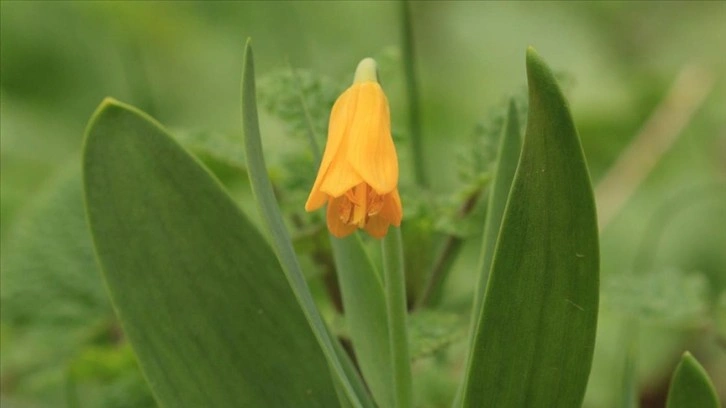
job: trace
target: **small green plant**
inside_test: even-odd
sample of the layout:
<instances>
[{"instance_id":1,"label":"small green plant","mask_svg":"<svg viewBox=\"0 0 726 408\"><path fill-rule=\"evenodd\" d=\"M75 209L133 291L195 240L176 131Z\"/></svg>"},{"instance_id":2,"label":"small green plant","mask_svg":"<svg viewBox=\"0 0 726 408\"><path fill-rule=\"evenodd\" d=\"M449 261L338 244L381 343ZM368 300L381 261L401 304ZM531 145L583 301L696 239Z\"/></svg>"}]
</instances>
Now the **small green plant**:
<instances>
[{"instance_id":1,"label":"small green plant","mask_svg":"<svg viewBox=\"0 0 726 408\"><path fill-rule=\"evenodd\" d=\"M726 225L721 94L724 66L718 42L724 32L717 3L657 3L571 3L403 2L1 2L0 146L0 407L97 408L215 407L572 407L593 408L718 407L726 392L722 369L726 334ZM524 53L525 41L537 43L553 70L532 49ZM240 37L260 37L253 48L241 49Z\"/></svg>"},{"instance_id":2,"label":"small green plant","mask_svg":"<svg viewBox=\"0 0 726 408\"><path fill-rule=\"evenodd\" d=\"M407 324L403 240L395 225L382 240L381 265L371 259L360 236L329 238L353 355L345 351L317 307L297 257L266 169L258 124L253 56L248 42L242 78L242 117L247 171L264 230L261 235L209 171L170 137L157 122L134 108L109 99L103 102L88 125L83 168L87 214L96 250L115 308L157 400L164 406L350 406L413 407L412 381ZM528 50L529 113L523 142L516 108L510 107L503 131L487 209L479 279L468 344L471 348L455 405L471 407L578 406L582 401L593 354L598 301L598 244L594 202L587 168L569 110L553 75L533 49Z\"/></svg>"}]
</instances>

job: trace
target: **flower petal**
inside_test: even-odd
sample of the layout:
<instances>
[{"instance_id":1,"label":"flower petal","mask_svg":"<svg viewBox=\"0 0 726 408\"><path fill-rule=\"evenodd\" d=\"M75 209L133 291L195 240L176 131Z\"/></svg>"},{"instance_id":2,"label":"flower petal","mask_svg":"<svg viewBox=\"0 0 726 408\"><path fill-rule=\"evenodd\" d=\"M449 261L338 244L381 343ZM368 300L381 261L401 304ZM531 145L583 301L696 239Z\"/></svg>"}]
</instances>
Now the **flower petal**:
<instances>
[{"instance_id":1,"label":"flower petal","mask_svg":"<svg viewBox=\"0 0 726 408\"><path fill-rule=\"evenodd\" d=\"M384 237L387 233L389 227L391 223L387 220L378 215L370 217L364 228L372 237L380 239Z\"/></svg>"},{"instance_id":2,"label":"flower petal","mask_svg":"<svg viewBox=\"0 0 726 408\"><path fill-rule=\"evenodd\" d=\"M388 101L379 84L375 82L365 82L357 85L359 89L357 104L347 138L349 144L346 148L347 156L347 160L364 181L368 184L380 195L391 192L397 187L399 170L397 156L390 129L390 115Z\"/></svg>"},{"instance_id":3,"label":"flower petal","mask_svg":"<svg viewBox=\"0 0 726 408\"><path fill-rule=\"evenodd\" d=\"M348 141L344 140L341 144L340 152L334 158L327 172L324 176L320 187L320 191L332 197L338 197L344 194L349 190L363 181L361 177L345 158L343 152L347 149Z\"/></svg>"},{"instance_id":4,"label":"flower petal","mask_svg":"<svg viewBox=\"0 0 726 408\"><path fill-rule=\"evenodd\" d=\"M336 198L329 198L326 215L328 228L331 234L338 238L342 238L351 234L357 228L356 224L346 224L341 220L340 209L341 200L345 200L345 197L340 197Z\"/></svg>"},{"instance_id":5,"label":"flower petal","mask_svg":"<svg viewBox=\"0 0 726 408\"><path fill-rule=\"evenodd\" d=\"M312 211L317 209L324 205L328 197L328 195L321 191L321 187L326 178L328 171L336 156L340 154L344 159L345 155L345 151L340 152L346 129L352 117L357 101L357 91L350 87L337 99L332 109L329 122L329 128L327 140L324 152L315 182L305 206L306 211Z\"/></svg>"},{"instance_id":6,"label":"flower petal","mask_svg":"<svg viewBox=\"0 0 726 408\"><path fill-rule=\"evenodd\" d=\"M399 194L397 189L385 196L383 206L379 213L369 218L364 228L372 236L376 238L382 238L387 234L388 228L392 225L399 227L402 219L402 208Z\"/></svg>"},{"instance_id":7,"label":"flower petal","mask_svg":"<svg viewBox=\"0 0 726 408\"><path fill-rule=\"evenodd\" d=\"M347 152L350 147L350 132L356 114L360 90L359 85L352 85L337 101L344 100L344 105L340 110L332 109L329 130L329 141L326 147L327 152L331 142L337 142L337 150L330 156L330 160L324 174L319 174L313 189L319 187L320 191L332 197L338 197L362 182L362 178L347 160Z\"/></svg>"},{"instance_id":8,"label":"flower petal","mask_svg":"<svg viewBox=\"0 0 726 408\"><path fill-rule=\"evenodd\" d=\"M393 192L385 196L383 206L378 216L383 218L387 220L392 224L396 226L400 226L401 221L402 217L402 206L399 194L397 188Z\"/></svg>"}]
</instances>

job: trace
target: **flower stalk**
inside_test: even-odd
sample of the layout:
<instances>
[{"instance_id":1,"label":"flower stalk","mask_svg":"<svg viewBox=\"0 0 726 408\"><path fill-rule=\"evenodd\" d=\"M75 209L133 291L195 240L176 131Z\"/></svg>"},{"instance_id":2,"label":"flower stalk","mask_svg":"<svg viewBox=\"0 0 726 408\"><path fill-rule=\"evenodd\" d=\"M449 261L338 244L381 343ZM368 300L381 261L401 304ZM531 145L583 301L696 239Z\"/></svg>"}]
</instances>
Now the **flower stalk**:
<instances>
[{"instance_id":1,"label":"flower stalk","mask_svg":"<svg viewBox=\"0 0 726 408\"><path fill-rule=\"evenodd\" d=\"M412 406L412 384L406 325L407 311L404 265L401 232L399 228L395 228L382 240L382 249L384 264L384 282L388 317L389 341L392 357L395 394L395 406L399 408L407 408Z\"/></svg>"},{"instance_id":2,"label":"flower stalk","mask_svg":"<svg viewBox=\"0 0 726 408\"><path fill-rule=\"evenodd\" d=\"M414 36L412 24L410 5L408 0L401 0L401 7L402 33L402 47L403 61L407 93L407 99L409 110L409 122L410 142L412 157L412 162L415 180L417 185L421 187L428 187L428 180L426 175L423 154L420 107L419 103L420 95L418 86L414 42Z\"/></svg>"}]
</instances>

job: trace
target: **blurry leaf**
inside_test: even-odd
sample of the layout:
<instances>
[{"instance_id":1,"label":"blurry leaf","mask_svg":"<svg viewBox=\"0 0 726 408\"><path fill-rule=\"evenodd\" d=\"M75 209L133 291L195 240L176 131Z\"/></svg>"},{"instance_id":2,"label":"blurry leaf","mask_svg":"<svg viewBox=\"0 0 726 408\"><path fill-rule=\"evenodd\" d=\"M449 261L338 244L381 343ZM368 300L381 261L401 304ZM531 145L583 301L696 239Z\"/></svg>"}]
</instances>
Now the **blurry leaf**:
<instances>
[{"instance_id":1,"label":"blurry leaf","mask_svg":"<svg viewBox=\"0 0 726 408\"><path fill-rule=\"evenodd\" d=\"M322 145L318 135L324 134L327 128L330 110L338 96L343 88L330 79L319 75L311 71L300 69L286 69L263 76L259 81L259 93L260 105L267 111L284 122L295 136L312 135L317 144Z\"/></svg>"},{"instance_id":2,"label":"blurry leaf","mask_svg":"<svg viewBox=\"0 0 726 408\"><path fill-rule=\"evenodd\" d=\"M340 359L338 347L334 346L334 341L319 313L301 269L288 232L283 221L266 168L259 129L256 96L254 62L249 38L245 47L241 89L242 121L250 183L264 223L271 237L272 245L279 263L296 299L319 346L326 360L337 391L341 394L342 404L356 406L369 405L367 393L357 376L351 376L352 370L346 370L345 362Z\"/></svg>"},{"instance_id":3,"label":"blurry leaf","mask_svg":"<svg viewBox=\"0 0 726 408\"><path fill-rule=\"evenodd\" d=\"M127 343L98 346L91 346L86 348L76 357L72 360L68 369L68 375L79 400L78 405L84 407L119 408L149 408L158 406L139 370L135 355Z\"/></svg>"},{"instance_id":4,"label":"blurry leaf","mask_svg":"<svg viewBox=\"0 0 726 408\"><path fill-rule=\"evenodd\" d=\"M527 69L529 84L529 115L523 148L502 223L483 306L472 346L462 405L469 407L490 406L502 407L579 407L582 402L589 373L594 345L598 303L598 240L594 202L588 173L578 136L566 103L549 69L532 48L527 51Z\"/></svg>"},{"instance_id":5,"label":"blurry leaf","mask_svg":"<svg viewBox=\"0 0 726 408\"><path fill-rule=\"evenodd\" d=\"M30 325L63 327L66 331L70 329L86 329L113 316L97 267L90 236L87 229L83 203L82 183L79 170L74 166L65 169L59 177L50 184L43 193L37 196L18 221L8 237L7 245L3 248L1 284L3 321L16 327Z\"/></svg>"},{"instance_id":6,"label":"blurry leaf","mask_svg":"<svg viewBox=\"0 0 726 408\"><path fill-rule=\"evenodd\" d=\"M101 408L153 408L158 406L152 395L144 378L140 375L127 375L119 375L114 381L113 385L104 384L100 386L100 390L98 398L98 403L92 405L83 400L82 408L94 406ZM78 384L83 386L83 383Z\"/></svg>"},{"instance_id":7,"label":"blurry leaf","mask_svg":"<svg viewBox=\"0 0 726 408\"><path fill-rule=\"evenodd\" d=\"M408 320L409 332L410 350L411 360L417 360L429 356L445 348L455 342L466 338L467 332L466 321L458 314L442 312L430 309L423 309L410 315Z\"/></svg>"},{"instance_id":8,"label":"blurry leaf","mask_svg":"<svg viewBox=\"0 0 726 408\"><path fill-rule=\"evenodd\" d=\"M382 407L394 407L395 390L392 374L393 366L389 343L388 319L386 309L386 303L381 276L366 253L358 233L344 239L330 237L343 303L346 321L357 360L364 377L378 405Z\"/></svg>"},{"instance_id":9,"label":"blurry leaf","mask_svg":"<svg viewBox=\"0 0 726 408\"><path fill-rule=\"evenodd\" d=\"M469 143L465 144L458 153L459 159L457 163L459 174L466 186L476 185L482 177L490 178L490 173L496 162L503 130L512 111L518 117L526 117L527 109L527 101L525 89L517 92L505 103L498 105L489 112L484 120L476 124L469 136ZM517 129L511 129L521 135L524 123L517 121Z\"/></svg>"},{"instance_id":10,"label":"blurry leaf","mask_svg":"<svg viewBox=\"0 0 726 408\"><path fill-rule=\"evenodd\" d=\"M481 310L481 304L483 300L491 266L504 212L519 158L522 144L516 107L514 101L511 101L506 121L502 127L497 158L496 173L489 194L486 221L484 227L479 276L479 283L476 290L473 309L474 322L478 322L478 318Z\"/></svg>"},{"instance_id":11,"label":"blurry leaf","mask_svg":"<svg viewBox=\"0 0 726 408\"><path fill-rule=\"evenodd\" d=\"M674 326L692 325L702 323L708 311L707 292L707 280L702 274L698 273L687 274L677 268L670 268L660 271L638 274L628 274L610 275L603 281L602 298L602 307L615 311L625 316L638 319L643 323Z\"/></svg>"},{"instance_id":12,"label":"blurry leaf","mask_svg":"<svg viewBox=\"0 0 726 408\"><path fill-rule=\"evenodd\" d=\"M720 404L712 383L707 373L694 357L689 352L685 352L672 377L667 402L667 408L719 408Z\"/></svg>"},{"instance_id":13,"label":"blurry leaf","mask_svg":"<svg viewBox=\"0 0 726 408\"><path fill-rule=\"evenodd\" d=\"M487 202L481 197L485 197L483 193L491 181L491 174L482 174L476 184L471 184L467 188L447 197L443 197L438 203L436 210L438 215L435 225L435 230L453 237L464 239L480 235L482 231L481 226L485 223L487 210Z\"/></svg>"},{"instance_id":14,"label":"blurry leaf","mask_svg":"<svg viewBox=\"0 0 726 408\"><path fill-rule=\"evenodd\" d=\"M714 309L713 313L715 317L714 322L715 329L717 334L720 338L723 348L726 348L726 291L722 291L716 300Z\"/></svg>"},{"instance_id":15,"label":"blurry leaf","mask_svg":"<svg viewBox=\"0 0 726 408\"><path fill-rule=\"evenodd\" d=\"M104 347L110 354L96 354L94 361L104 364L119 346L118 333L112 333L116 320L98 270L84 211L81 175L76 161L72 166L66 168L37 196L10 233L2 258L2 320L7 326L3 327L3 377L12 379L17 388L34 389L31 384L43 383L33 394L34 401L55 400L39 395L63 387L62 378L53 373L62 373L81 356ZM132 364L107 366L103 387L95 383L87 387L90 394L113 393L124 387L124 383L137 381L141 385L125 399L149 400L150 394L131 354L127 359ZM97 398L86 398L84 406L111 406L101 401L108 396L101 395ZM141 404L122 405L116 407L141 407ZM45 377L57 380L41 380Z\"/></svg>"},{"instance_id":16,"label":"blurry leaf","mask_svg":"<svg viewBox=\"0 0 726 408\"><path fill-rule=\"evenodd\" d=\"M98 257L113 303L153 391L162 405L178 407L291 406L333 406L337 401L324 359L270 248L215 180L152 119L131 107L107 99L99 108L89 124L84 153L84 177L88 218Z\"/></svg>"},{"instance_id":17,"label":"blurry leaf","mask_svg":"<svg viewBox=\"0 0 726 408\"><path fill-rule=\"evenodd\" d=\"M174 138L197 157L206 163L210 162L214 163L223 164L236 169L240 174L245 170L244 156L244 147L241 137L220 132L200 131L189 131L174 129Z\"/></svg>"}]
</instances>

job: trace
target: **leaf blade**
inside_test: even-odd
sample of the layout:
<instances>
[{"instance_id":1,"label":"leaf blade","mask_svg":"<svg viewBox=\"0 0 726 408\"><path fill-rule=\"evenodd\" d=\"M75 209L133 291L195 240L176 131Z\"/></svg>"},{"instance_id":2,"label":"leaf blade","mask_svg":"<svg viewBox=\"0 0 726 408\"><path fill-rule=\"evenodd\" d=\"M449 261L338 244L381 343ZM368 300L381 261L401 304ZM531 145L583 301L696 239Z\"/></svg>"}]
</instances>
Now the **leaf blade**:
<instances>
[{"instance_id":1,"label":"leaf blade","mask_svg":"<svg viewBox=\"0 0 726 408\"><path fill-rule=\"evenodd\" d=\"M87 214L98 258L115 308L147 379L160 405L177 407L286 405L329 406L337 400L323 357L300 311L269 247L217 182L152 119L132 107L108 100L103 102L90 122L84 148L84 182Z\"/></svg>"},{"instance_id":2,"label":"leaf blade","mask_svg":"<svg viewBox=\"0 0 726 408\"><path fill-rule=\"evenodd\" d=\"M666 407L669 408L716 408L720 407L719 400L713 385L707 373L699 363L689 352L685 352L683 355L679 364L674 372L670 385Z\"/></svg>"},{"instance_id":3,"label":"leaf blade","mask_svg":"<svg viewBox=\"0 0 726 408\"><path fill-rule=\"evenodd\" d=\"M358 380L347 375L345 368L336 354L336 348L318 311L299 265L292 243L283 221L265 165L258 120L253 53L249 39L245 46L241 88L242 120L246 159L250 183L264 223L270 234L273 246L283 271L324 355L335 380L354 407L360 407L362 403L368 405L367 396L356 391L365 388L351 382Z\"/></svg>"},{"instance_id":4,"label":"leaf blade","mask_svg":"<svg viewBox=\"0 0 726 408\"><path fill-rule=\"evenodd\" d=\"M412 384L410 356L408 346L407 319L407 307L402 237L400 228L391 228L388 233L383 239L382 248L384 263L383 270L388 322L389 345L390 349L393 379L393 388L395 392L395 407L402 408L408 408L412 406Z\"/></svg>"},{"instance_id":5,"label":"leaf blade","mask_svg":"<svg viewBox=\"0 0 726 408\"><path fill-rule=\"evenodd\" d=\"M464 406L531 407L577 407L582 403L593 354L597 314L599 255L594 200L585 160L567 104L551 72L532 48L527 51L527 68L529 87L529 115L523 148L502 223L482 312L473 343L464 398Z\"/></svg>"},{"instance_id":6,"label":"leaf blade","mask_svg":"<svg viewBox=\"0 0 726 408\"><path fill-rule=\"evenodd\" d=\"M393 368L389 339L387 307L383 285L379 277L379 273L368 256L359 236L355 234L341 240L331 235L330 239L343 302L343 306L354 350L362 373L378 405L382 407L393 407L395 403L395 392L392 372Z\"/></svg>"},{"instance_id":7,"label":"leaf blade","mask_svg":"<svg viewBox=\"0 0 726 408\"><path fill-rule=\"evenodd\" d=\"M479 281L473 309L474 322L479 320L475 317L480 314L481 306L483 301L490 270L505 208L517 166L521 150L520 126L515 101L510 101L506 119L500 139L496 170L493 180L488 202L486 219L482 244L481 258L479 266Z\"/></svg>"}]
</instances>

